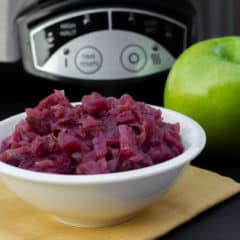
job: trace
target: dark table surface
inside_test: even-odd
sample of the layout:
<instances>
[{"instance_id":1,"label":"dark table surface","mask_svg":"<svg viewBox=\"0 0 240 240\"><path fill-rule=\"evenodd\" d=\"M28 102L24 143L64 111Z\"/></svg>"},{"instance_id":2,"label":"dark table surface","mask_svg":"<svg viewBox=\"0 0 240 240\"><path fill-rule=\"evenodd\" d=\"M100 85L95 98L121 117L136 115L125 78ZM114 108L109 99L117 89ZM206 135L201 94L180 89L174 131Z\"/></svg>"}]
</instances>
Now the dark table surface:
<instances>
[{"instance_id":1,"label":"dark table surface","mask_svg":"<svg viewBox=\"0 0 240 240\"><path fill-rule=\"evenodd\" d=\"M214 207L196 217L191 221L177 228L162 238L165 240L209 240L240 240L240 194L237 195ZM6 72L0 79L2 83L2 87L0 89L0 120L17 113L24 111L26 107L33 107L43 98L52 92L53 88L65 89L67 97L72 101L78 101L81 99L82 95L87 93L80 88L70 87L57 83L53 83L49 81L37 80L24 75L15 73L14 76L6 70ZM201 156L196 160L192 162L192 164L203 168L211 170L232 178L239 182L240 182L240 154L236 154L238 155L233 157L229 156L224 159L205 156Z\"/></svg>"}]
</instances>

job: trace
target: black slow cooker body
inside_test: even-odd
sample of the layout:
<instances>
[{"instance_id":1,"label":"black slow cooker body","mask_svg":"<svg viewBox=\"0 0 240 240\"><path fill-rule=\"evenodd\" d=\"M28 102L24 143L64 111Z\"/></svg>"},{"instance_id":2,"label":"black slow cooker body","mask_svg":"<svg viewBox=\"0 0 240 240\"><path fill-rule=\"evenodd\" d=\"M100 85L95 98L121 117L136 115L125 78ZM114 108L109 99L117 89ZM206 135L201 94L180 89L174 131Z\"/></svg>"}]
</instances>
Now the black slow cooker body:
<instances>
[{"instance_id":1,"label":"black slow cooker body","mask_svg":"<svg viewBox=\"0 0 240 240\"><path fill-rule=\"evenodd\" d=\"M158 29L153 34L157 35L156 41L173 55L175 59L179 56L184 49L195 41L197 37L196 20L196 12L192 6L187 1L169 0L168 1L162 0L120 0L116 1L106 0L74 0L60 1L56 0L48 1L45 0L32 7L27 9L19 15L17 21L19 36L22 58L22 62L25 70L31 75L36 77L37 84L41 84L41 79L44 79L55 84L56 88L64 88L64 87L82 90L83 94L93 91L97 91L106 96L119 96L125 93L129 93L138 100L147 102L153 104L161 105L165 81L170 68L154 73L141 76L141 74L137 73L128 77L119 78L118 74L112 74L110 78L104 80L104 77L97 79L97 72L92 80L88 73L86 80L82 75L78 78L74 78L66 76L62 76L48 71L41 71L34 66L34 60L33 51L30 40L30 34L32 30L50 22L54 19L63 17L69 14L85 12L93 10L101 11L101 9L115 11L115 9L127 9L128 14L141 12L154 14L158 14L164 18L179 22L185 26L185 44L181 43L182 39L178 38L173 31L172 39L164 40L164 29L161 29L161 26L156 26ZM121 16L120 12L117 20L120 27L124 24L126 25L126 32L135 32L137 35L142 33L141 26L130 26L125 17L126 12L123 12ZM151 39L151 29L148 28L147 38ZM101 20L98 21L97 25L101 24ZM54 36L56 40L59 36ZM111 63L108 67L111 69ZM42 51L40 46L39 51ZM164 26L167 26L167 22Z\"/></svg>"}]
</instances>

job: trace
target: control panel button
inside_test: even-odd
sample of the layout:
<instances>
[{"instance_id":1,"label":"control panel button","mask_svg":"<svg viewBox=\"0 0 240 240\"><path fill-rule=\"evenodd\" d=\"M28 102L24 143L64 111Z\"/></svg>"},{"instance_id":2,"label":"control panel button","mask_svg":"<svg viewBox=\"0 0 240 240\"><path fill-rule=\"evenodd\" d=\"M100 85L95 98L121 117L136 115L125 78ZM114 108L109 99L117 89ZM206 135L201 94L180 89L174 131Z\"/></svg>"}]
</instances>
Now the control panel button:
<instances>
[{"instance_id":1,"label":"control panel button","mask_svg":"<svg viewBox=\"0 0 240 240\"><path fill-rule=\"evenodd\" d=\"M100 69L102 65L103 59L101 52L96 48L91 46L87 46L79 50L76 56L75 62L77 67L79 71L85 74L91 74L95 73Z\"/></svg>"},{"instance_id":2,"label":"control panel button","mask_svg":"<svg viewBox=\"0 0 240 240\"><path fill-rule=\"evenodd\" d=\"M127 71L132 72L138 72L142 70L145 66L147 62L147 55L145 51L141 46L135 45L130 45L123 49L123 50L121 54L121 63L122 65Z\"/></svg>"}]
</instances>

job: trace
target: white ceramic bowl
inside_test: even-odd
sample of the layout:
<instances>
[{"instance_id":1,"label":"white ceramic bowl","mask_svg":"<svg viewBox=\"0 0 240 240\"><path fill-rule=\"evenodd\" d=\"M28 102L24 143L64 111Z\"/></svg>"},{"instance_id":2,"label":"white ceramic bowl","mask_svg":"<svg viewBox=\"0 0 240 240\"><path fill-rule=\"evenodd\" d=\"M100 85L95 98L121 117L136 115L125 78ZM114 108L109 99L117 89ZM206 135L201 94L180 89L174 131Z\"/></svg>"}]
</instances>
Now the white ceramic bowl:
<instances>
[{"instance_id":1,"label":"white ceramic bowl","mask_svg":"<svg viewBox=\"0 0 240 240\"><path fill-rule=\"evenodd\" d=\"M194 121L188 117L173 111L161 108L165 121L174 123L179 121L181 128L181 135L185 149L182 154L170 160L150 167L118 173L114 173L97 175L85 175L81 176L71 175L64 175L41 173L25 170L0 162L0 177L7 186L20 197L34 206L56 216L57 219L64 223L77 226L94 227L106 226L122 222L134 215L138 211L155 200L173 185L179 177L185 168L204 148L206 139L203 129ZM0 142L12 133L17 122L25 117L24 113L11 117L0 122Z\"/></svg>"}]
</instances>

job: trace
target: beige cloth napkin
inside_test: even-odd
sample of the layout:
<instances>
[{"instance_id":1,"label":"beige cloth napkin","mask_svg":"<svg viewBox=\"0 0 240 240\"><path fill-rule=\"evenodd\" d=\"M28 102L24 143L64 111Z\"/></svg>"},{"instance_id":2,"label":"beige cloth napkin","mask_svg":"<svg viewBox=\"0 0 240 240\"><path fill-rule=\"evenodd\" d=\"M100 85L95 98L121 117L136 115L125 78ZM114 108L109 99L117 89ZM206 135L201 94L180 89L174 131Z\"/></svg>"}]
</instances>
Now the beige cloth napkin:
<instances>
[{"instance_id":1,"label":"beige cloth napkin","mask_svg":"<svg viewBox=\"0 0 240 240\"><path fill-rule=\"evenodd\" d=\"M240 192L240 185L229 178L224 177L215 173L194 167L189 166L183 175L172 189L156 202L138 213L136 217L125 223L111 227L88 229L67 226L57 222L54 218L41 211L37 210L21 200L12 193L4 186L0 183L0 239L9 240L138 240L153 239L162 236L178 226L188 221L200 213L230 197Z\"/></svg>"}]
</instances>

